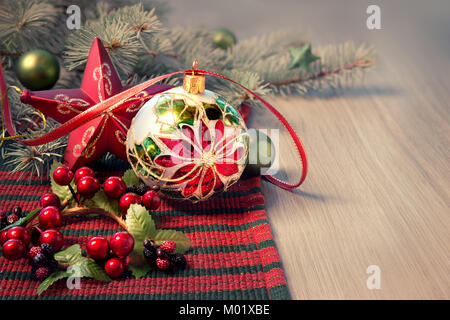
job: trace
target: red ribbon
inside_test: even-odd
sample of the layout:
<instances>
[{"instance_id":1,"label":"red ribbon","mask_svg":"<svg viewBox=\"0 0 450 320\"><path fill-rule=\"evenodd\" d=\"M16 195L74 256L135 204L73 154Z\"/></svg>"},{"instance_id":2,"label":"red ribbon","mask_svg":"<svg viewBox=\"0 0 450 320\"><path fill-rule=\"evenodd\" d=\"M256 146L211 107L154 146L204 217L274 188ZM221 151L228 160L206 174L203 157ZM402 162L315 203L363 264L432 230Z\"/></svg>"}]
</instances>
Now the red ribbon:
<instances>
[{"instance_id":1,"label":"red ribbon","mask_svg":"<svg viewBox=\"0 0 450 320\"><path fill-rule=\"evenodd\" d=\"M147 88L171 76L183 73L191 73L194 71L189 69L175 72L153 78L119 93L93 106L51 131L38 137L19 141L30 146L34 146L44 144L59 138L67 134L96 117L100 116L108 112L119 110L122 101L135 95ZM222 75L213 72L202 70L195 70L195 73L214 76L231 82L237 85L254 97L273 113L288 131L297 149L300 158L302 170L301 177L297 183L291 184L280 180L270 175L264 175L264 177L274 184L285 189L292 189L296 188L302 184L306 177L307 171L307 158L301 142L291 125L288 122L275 108L251 90L236 82ZM12 124L7 97L5 97L4 105L5 117L5 123L10 134L15 135L14 127ZM0 64L0 87L2 94L6 94L6 88Z\"/></svg>"}]
</instances>

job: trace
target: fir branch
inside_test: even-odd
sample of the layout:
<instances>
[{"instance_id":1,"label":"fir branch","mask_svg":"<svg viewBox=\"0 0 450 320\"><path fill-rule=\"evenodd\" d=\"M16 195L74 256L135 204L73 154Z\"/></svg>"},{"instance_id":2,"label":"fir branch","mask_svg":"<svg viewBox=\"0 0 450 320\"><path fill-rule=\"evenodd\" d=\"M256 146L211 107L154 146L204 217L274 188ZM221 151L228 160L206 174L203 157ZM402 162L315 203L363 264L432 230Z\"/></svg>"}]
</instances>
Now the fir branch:
<instances>
[{"instance_id":1,"label":"fir branch","mask_svg":"<svg viewBox=\"0 0 450 320\"><path fill-rule=\"evenodd\" d=\"M62 35L55 26L59 12L55 7L48 3L35 0L9 0L2 4L0 8L0 36L2 51L11 52L19 52L26 51L35 47L45 46ZM50 28L54 28L55 32L48 33Z\"/></svg>"}]
</instances>

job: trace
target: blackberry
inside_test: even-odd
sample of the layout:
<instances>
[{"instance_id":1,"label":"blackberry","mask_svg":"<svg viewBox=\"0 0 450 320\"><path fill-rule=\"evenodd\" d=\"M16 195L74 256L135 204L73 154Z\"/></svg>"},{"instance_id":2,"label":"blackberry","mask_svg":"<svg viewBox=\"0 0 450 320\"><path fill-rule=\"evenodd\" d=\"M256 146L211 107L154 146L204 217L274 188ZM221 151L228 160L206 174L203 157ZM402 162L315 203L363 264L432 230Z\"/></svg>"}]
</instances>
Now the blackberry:
<instances>
[{"instance_id":1,"label":"blackberry","mask_svg":"<svg viewBox=\"0 0 450 320\"><path fill-rule=\"evenodd\" d=\"M147 189L147 186L145 184L141 183L136 189L136 193L141 196L142 196L146 193Z\"/></svg>"},{"instance_id":2,"label":"blackberry","mask_svg":"<svg viewBox=\"0 0 450 320\"><path fill-rule=\"evenodd\" d=\"M155 261L157 257L156 250L154 247L150 247L148 248L144 248L143 253L145 258L150 262L155 262Z\"/></svg>"},{"instance_id":3,"label":"blackberry","mask_svg":"<svg viewBox=\"0 0 450 320\"><path fill-rule=\"evenodd\" d=\"M154 247L155 244L154 241L153 241L149 239L145 239L143 243L144 247L149 249L150 247Z\"/></svg>"},{"instance_id":4,"label":"blackberry","mask_svg":"<svg viewBox=\"0 0 450 320\"><path fill-rule=\"evenodd\" d=\"M33 259L33 262L36 266L41 267L48 267L50 262L49 260L44 254L40 253L40 254L35 255Z\"/></svg>"},{"instance_id":5,"label":"blackberry","mask_svg":"<svg viewBox=\"0 0 450 320\"><path fill-rule=\"evenodd\" d=\"M13 209L13 213L17 215L18 217L22 217L22 208L19 206L15 206Z\"/></svg>"},{"instance_id":6,"label":"blackberry","mask_svg":"<svg viewBox=\"0 0 450 320\"><path fill-rule=\"evenodd\" d=\"M182 254L174 254L170 256L170 261L178 268L183 269L186 267L187 263L185 256Z\"/></svg>"},{"instance_id":7,"label":"blackberry","mask_svg":"<svg viewBox=\"0 0 450 320\"><path fill-rule=\"evenodd\" d=\"M126 193L137 193L137 187L134 185L128 185L126 188Z\"/></svg>"},{"instance_id":8,"label":"blackberry","mask_svg":"<svg viewBox=\"0 0 450 320\"><path fill-rule=\"evenodd\" d=\"M53 257L54 255L54 251L53 247L49 244L48 243L44 243L40 245L42 253L47 257Z\"/></svg>"},{"instance_id":9,"label":"blackberry","mask_svg":"<svg viewBox=\"0 0 450 320\"><path fill-rule=\"evenodd\" d=\"M16 214L12 213L8 216L7 220L8 224L12 224L19 220L19 218Z\"/></svg>"},{"instance_id":10,"label":"blackberry","mask_svg":"<svg viewBox=\"0 0 450 320\"><path fill-rule=\"evenodd\" d=\"M155 252L156 252L157 257L159 257L163 259L166 259L167 258L167 254L160 248L158 247Z\"/></svg>"},{"instance_id":11,"label":"blackberry","mask_svg":"<svg viewBox=\"0 0 450 320\"><path fill-rule=\"evenodd\" d=\"M49 260L49 264L48 267L53 271L55 271L58 267L58 262L53 258Z\"/></svg>"}]
</instances>

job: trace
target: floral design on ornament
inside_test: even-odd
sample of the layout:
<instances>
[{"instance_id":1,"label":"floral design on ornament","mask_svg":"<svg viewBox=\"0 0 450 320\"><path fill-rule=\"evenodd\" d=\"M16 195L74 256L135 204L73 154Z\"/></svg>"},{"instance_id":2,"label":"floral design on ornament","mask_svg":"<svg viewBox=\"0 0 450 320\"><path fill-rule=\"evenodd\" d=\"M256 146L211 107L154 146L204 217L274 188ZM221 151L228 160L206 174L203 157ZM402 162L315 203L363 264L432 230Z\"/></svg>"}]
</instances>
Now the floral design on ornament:
<instances>
[{"instance_id":1,"label":"floral design on ornament","mask_svg":"<svg viewBox=\"0 0 450 320\"><path fill-rule=\"evenodd\" d=\"M246 132L226 129L222 120L209 121L209 126L202 121L198 121L192 126L185 124L181 124L181 138L158 138L171 150L171 154L162 154L155 158L154 163L166 169L173 169L173 173L166 186L181 186L182 195L187 198L194 197L198 199L203 199L209 197L215 192L219 192L225 190L238 179L242 171L239 166L244 166L248 152L243 141L246 137Z\"/></svg>"}]
</instances>

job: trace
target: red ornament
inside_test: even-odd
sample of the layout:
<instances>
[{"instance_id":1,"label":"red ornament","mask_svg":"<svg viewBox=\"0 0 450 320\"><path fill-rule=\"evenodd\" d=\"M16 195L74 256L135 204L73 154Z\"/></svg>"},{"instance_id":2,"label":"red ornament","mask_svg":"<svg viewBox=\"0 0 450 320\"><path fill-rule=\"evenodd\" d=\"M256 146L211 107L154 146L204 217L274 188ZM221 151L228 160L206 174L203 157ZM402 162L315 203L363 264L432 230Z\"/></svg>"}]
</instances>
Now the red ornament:
<instances>
[{"instance_id":1,"label":"red ornament","mask_svg":"<svg viewBox=\"0 0 450 320\"><path fill-rule=\"evenodd\" d=\"M40 244L47 243L51 245L55 252L60 250L63 244L64 240L64 238L61 232L55 229L49 229L43 232L42 232L39 238L39 242Z\"/></svg>"},{"instance_id":2,"label":"red ornament","mask_svg":"<svg viewBox=\"0 0 450 320\"><path fill-rule=\"evenodd\" d=\"M105 181L103 186L103 190L107 196L113 199L117 199L121 197L126 191L126 185L122 178L115 176L111 176L113 177L110 177Z\"/></svg>"},{"instance_id":3,"label":"red ornament","mask_svg":"<svg viewBox=\"0 0 450 320\"><path fill-rule=\"evenodd\" d=\"M54 172L53 173L53 178L58 185L65 186L70 184L72 180L74 175L72 171L66 166L63 166L56 168Z\"/></svg>"},{"instance_id":4,"label":"red ornament","mask_svg":"<svg viewBox=\"0 0 450 320\"><path fill-rule=\"evenodd\" d=\"M100 185L99 181L95 178L90 176L85 176L78 181L77 186L77 190L79 194L85 198L89 199L93 197L98 190L100 189Z\"/></svg>"},{"instance_id":5,"label":"red ornament","mask_svg":"<svg viewBox=\"0 0 450 320\"><path fill-rule=\"evenodd\" d=\"M131 204L137 204L141 203L142 199L142 197L134 193L126 193L120 198L119 202L119 206L121 211L123 215L127 215L127 211Z\"/></svg>"},{"instance_id":6,"label":"red ornament","mask_svg":"<svg viewBox=\"0 0 450 320\"><path fill-rule=\"evenodd\" d=\"M54 206L50 206L42 209L39 214L39 224L45 229L54 228L59 226L62 224L63 218L60 209Z\"/></svg>"},{"instance_id":7,"label":"red ornament","mask_svg":"<svg viewBox=\"0 0 450 320\"><path fill-rule=\"evenodd\" d=\"M105 258L108 254L110 249L109 250L109 245L107 239L103 237L92 237L87 244L86 250L88 255L94 259L96 259L100 260Z\"/></svg>"},{"instance_id":8,"label":"red ornament","mask_svg":"<svg viewBox=\"0 0 450 320\"><path fill-rule=\"evenodd\" d=\"M147 210L155 210L159 208L161 201L159 196L157 192L153 190L148 190L142 197L142 201Z\"/></svg>"},{"instance_id":9,"label":"red ornament","mask_svg":"<svg viewBox=\"0 0 450 320\"><path fill-rule=\"evenodd\" d=\"M42 208L48 207L49 206L53 206L59 208L61 207L60 199L59 198L56 194L52 193L46 193L48 194L44 194L40 199L40 204Z\"/></svg>"},{"instance_id":10,"label":"red ornament","mask_svg":"<svg viewBox=\"0 0 450 320\"><path fill-rule=\"evenodd\" d=\"M2 253L5 258L9 260L15 260L19 259L24 255L25 251L25 247L21 240L14 239L10 239L3 244L2 249Z\"/></svg>"},{"instance_id":11,"label":"red ornament","mask_svg":"<svg viewBox=\"0 0 450 320\"><path fill-rule=\"evenodd\" d=\"M134 239L131 234L125 231L120 231L122 232L118 232L113 235L110 241L110 247L113 252L118 256L120 257L124 257L128 255L133 250L134 246Z\"/></svg>"},{"instance_id":12,"label":"red ornament","mask_svg":"<svg viewBox=\"0 0 450 320\"><path fill-rule=\"evenodd\" d=\"M87 167L80 167L75 173L75 183L77 184L80 179L86 176L88 176L95 177L95 173L91 168Z\"/></svg>"},{"instance_id":13,"label":"red ornament","mask_svg":"<svg viewBox=\"0 0 450 320\"><path fill-rule=\"evenodd\" d=\"M28 230L23 227L19 226L14 226L16 227L9 228L6 237L7 240L14 239L16 239L20 241L25 245L27 245L31 240L31 236Z\"/></svg>"},{"instance_id":14,"label":"red ornament","mask_svg":"<svg viewBox=\"0 0 450 320\"><path fill-rule=\"evenodd\" d=\"M124 264L121 259L117 258L111 258L105 263L105 267L104 268L106 273L112 278L118 278L122 275L125 270L125 268Z\"/></svg>"},{"instance_id":15,"label":"red ornament","mask_svg":"<svg viewBox=\"0 0 450 320\"><path fill-rule=\"evenodd\" d=\"M20 97L22 102L32 105L46 115L61 123L65 123L89 108L123 91L128 88L122 86L120 79L104 47L99 39L95 37L91 47L80 89L59 89L33 92L25 90ZM64 160L71 169L75 169L93 162L108 151L127 161L125 145L126 134L133 118L143 104L155 94L171 87L167 85L155 85L122 102L122 107L112 112L106 112L102 115L93 119L70 133Z\"/></svg>"}]
</instances>

